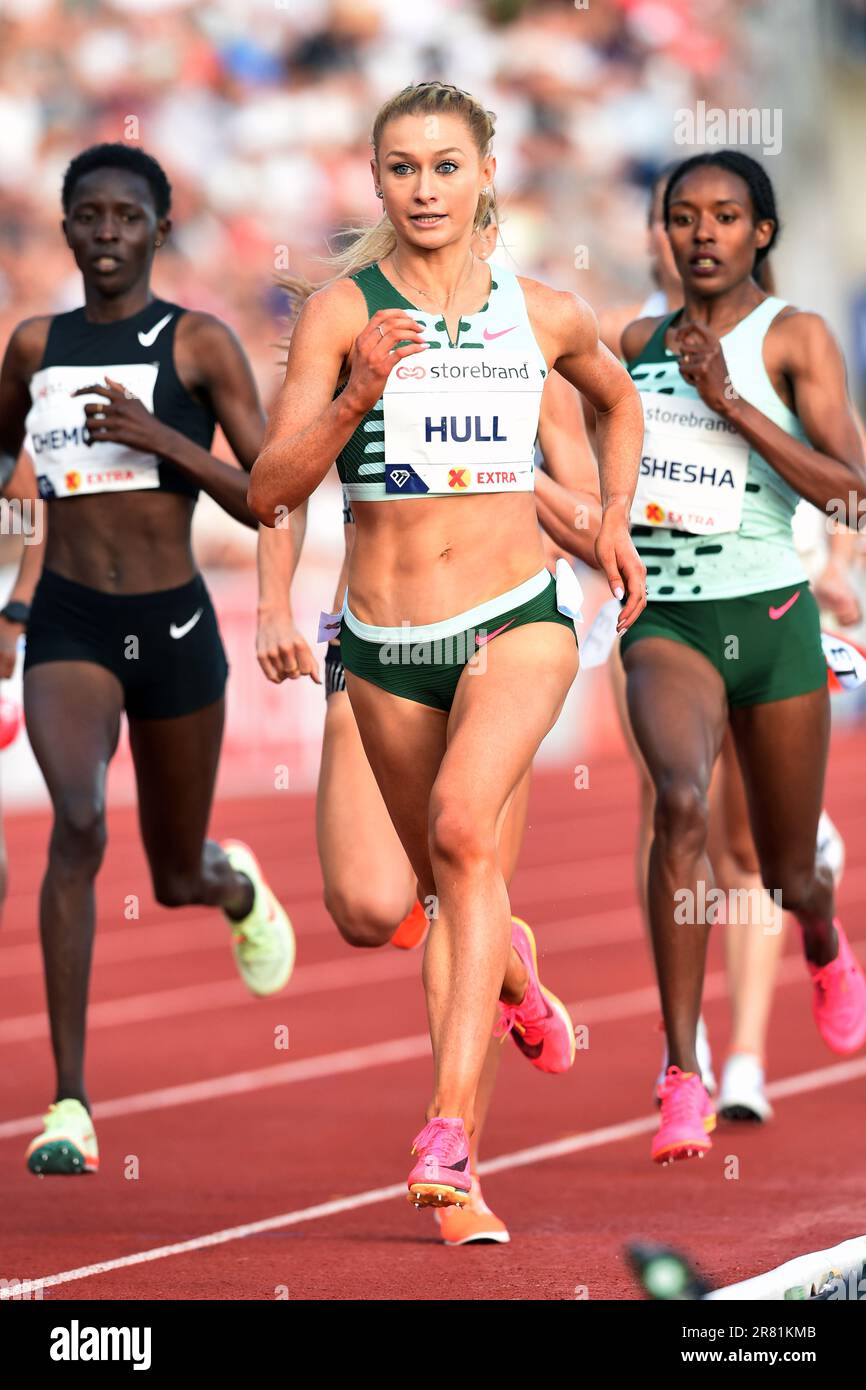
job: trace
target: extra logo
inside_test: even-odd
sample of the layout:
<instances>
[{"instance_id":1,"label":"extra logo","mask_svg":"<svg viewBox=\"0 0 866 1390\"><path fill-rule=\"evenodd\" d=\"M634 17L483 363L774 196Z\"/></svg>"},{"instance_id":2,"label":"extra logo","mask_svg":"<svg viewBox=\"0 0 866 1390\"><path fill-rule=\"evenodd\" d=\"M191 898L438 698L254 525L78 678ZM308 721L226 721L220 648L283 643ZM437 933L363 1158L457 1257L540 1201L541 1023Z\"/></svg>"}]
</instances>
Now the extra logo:
<instances>
[{"instance_id":1,"label":"extra logo","mask_svg":"<svg viewBox=\"0 0 866 1390\"><path fill-rule=\"evenodd\" d=\"M658 525L664 522L665 518L665 513L663 508L657 503L649 503L645 509L645 514L647 521L651 524Z\"/></svg>"},{"instance_id":2,"label":"extra logo","mask_svg":"<svg viewBox=\"0 0 866 1390\"><path fill-rule=\"evenodd\" d=\"M463 489L469 486L470 478L469 470L464 468L449 468L448 483L449 488L456 489Z\"/></svg>"},{"instance_id":3,"label":"extra logo","mask_svg":"<svg viewBox=\"0 0 866 1390\"><path fill-rule=\"evenodd\" d=\"M420 365L413 365L404 363L396 368L396 376L402 379L420 379L426 376L426 368Z\"/></svg>"},{"instance_id":4,"label":"extra logo","mask_svg":"<svg viewBox=\"0 0 866 1390\"><path fill-rule=\"evenodd\" d=\"M71 471L66 473L65 478L65 484L68 492L76 491L81 485L81 474L77 471Z\"/></svg>"}]
</instances>

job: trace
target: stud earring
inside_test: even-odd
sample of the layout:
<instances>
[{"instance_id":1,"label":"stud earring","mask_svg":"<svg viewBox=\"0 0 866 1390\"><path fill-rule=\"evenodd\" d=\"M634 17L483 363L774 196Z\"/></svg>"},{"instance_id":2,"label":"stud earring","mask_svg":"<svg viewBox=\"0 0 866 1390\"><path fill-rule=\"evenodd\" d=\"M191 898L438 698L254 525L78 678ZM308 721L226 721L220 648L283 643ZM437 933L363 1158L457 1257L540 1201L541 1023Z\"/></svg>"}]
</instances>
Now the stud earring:
<instances>
[{"instance_id":1,"label":"stud earring","mask_svg":"<svg viewBox=\"0 0 866 1390\"><path fill-rule=\"evenodd\" d=\"M376 191L376 195L378 198L383 199L383 194L382 190L378 189Z\"/></svg>"}]
</instances>

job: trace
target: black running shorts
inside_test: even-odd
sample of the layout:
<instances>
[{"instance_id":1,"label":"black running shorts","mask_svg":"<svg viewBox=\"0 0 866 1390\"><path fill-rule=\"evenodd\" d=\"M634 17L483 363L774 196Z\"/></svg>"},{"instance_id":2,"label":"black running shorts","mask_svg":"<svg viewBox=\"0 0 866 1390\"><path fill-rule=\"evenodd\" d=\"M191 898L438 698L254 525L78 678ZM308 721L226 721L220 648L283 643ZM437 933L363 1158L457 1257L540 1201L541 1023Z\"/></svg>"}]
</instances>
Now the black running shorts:
<instances>
[{"instance_id":1,"label":"black running shorts","mask_svg":"<svg viewBox=\"0 0 866 1390\"><path fill-rule=\"evenodd\" d=\"M108 668L123 686L125 711L132 718L170 718L193 713L221 698L229 671L213 605L201 575L176 588L144 594L122 595L108 594L44 570L34 596L27 632L24 671L48 662L86 661Z\"/></svg>"}]
</instances>

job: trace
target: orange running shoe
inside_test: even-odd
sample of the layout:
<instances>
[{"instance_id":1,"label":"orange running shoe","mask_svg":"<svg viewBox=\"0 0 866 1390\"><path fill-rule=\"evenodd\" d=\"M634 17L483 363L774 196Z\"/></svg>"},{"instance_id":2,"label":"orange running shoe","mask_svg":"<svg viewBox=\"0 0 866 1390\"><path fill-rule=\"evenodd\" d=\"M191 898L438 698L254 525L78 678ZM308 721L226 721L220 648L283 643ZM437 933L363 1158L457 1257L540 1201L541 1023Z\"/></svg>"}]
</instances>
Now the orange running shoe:
<instances>
[{"instance_id":1,"label":"orange running shoe","mask_svg":"<svg viewBox=\"0 0 866 1390\"><path fill-rule=\"evenodd\" d=\"M433 1210L444 1245L459 1246L474 1243L510 1243L510 1235L504 1222L493 1213L484 1201L478 1177L473 1173L469 1200L463 1207L453 1206Z\"/></svg>"},{"instance_id":2,"label":"orange running shoe","mask_svg":"<svg viewBox=\"0 0 866 1390\"><path fill-rule=\"evenodd\" d=\"M424 908L421 903L416 901L412 909L399 925L391 939L391 944L400 949L413 949L423 944L428 932L430 923Z\"/></svg>"}]
</instances>

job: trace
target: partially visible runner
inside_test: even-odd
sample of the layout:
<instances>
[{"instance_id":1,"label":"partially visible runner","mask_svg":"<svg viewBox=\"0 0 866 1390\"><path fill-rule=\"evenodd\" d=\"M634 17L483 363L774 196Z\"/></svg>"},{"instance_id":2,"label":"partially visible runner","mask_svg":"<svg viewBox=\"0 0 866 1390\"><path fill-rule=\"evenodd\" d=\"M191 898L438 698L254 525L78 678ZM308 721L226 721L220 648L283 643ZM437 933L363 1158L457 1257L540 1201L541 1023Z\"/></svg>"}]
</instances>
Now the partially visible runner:
<instances>
[{"instance_id":1,"label":"partially visible runner","mask_svg":"<svg viewBox=\"0 0 866 1390\"><path fill-rule=\"evenodd\" d=\"M793 544L790 521L801 495L823 510L864 491L863 452L847 395L843 358L823 320L762 292L754 274L778 235L773 187L759 163L742 154L726 151L686 160L669 177L664 200L665 222L685 295L682 311L636 321L623 334L623 350L644 403L646 424L642 473L632 514L636 544L647 565L650 604L621 643L632 726L655 788L654 838L650 854L647 899L671 1063L660 1093L661 1123L651 1154L660 1163L707 1151L716 1114L700 1076L695 1045L711 912L702 911L699 886L713 883L707 852L709 785L729 723L745 781L751 827L764 885L800 923L818 1030L831 1049L847 1055L866 1042L866 982L834 911L833 874L816 852L829 731L829 701L817 606Z\"/></svg>"},{"instance_id":2,"label":"partially visible runner","mask_svg":"<svg viewBox=\"0 0 866 1390\"><path fill-rule=\"evenodd\" d=\"M95 1172L100 1161L84 1079L86 1010L94 927L94 883L106 843L105 784L125 710L136 777L141 831L157 901L168 908L197 903L219 907L232 930L234 958L248 989L261 996L283 988L291 975L295 950L292 924L268 887L251 849L235 840L221 846L206 837L223 727L227 666L213 606L190 549L190 525L198 491L203 489L240 522L254 525L245 497L248 471L262 440L263 414L249 364L234 335L219 320L152 296L150 276L154 253L170 233L170 185L159 163L135 147L118 144L89 148L70 162L63 183L64 234L85 282L83 308L24 321L13 333L0 378L0 452L15 460L26 437L47 516L44 565L28 620L23 699L29 736L52 800L54 819L40 902L40 925L57 1086L41 1132L27 1148L28 1167L37 1174ZM219 422L242 468L219 461L208 452Z\"/></svg>"},{"instance_id":3,"label":"partially visible runner","mask_svg":"<svg viewBox=\"0 0 866 1390\"><path fill-rule=\"evenodd\" d=\"M326 715L317 799L317 836L326 906L345 941L357 947L378 947L388 942L405 949L422 945L430 923L425 906L416 899L417 879L385 806L366 756L346 689L339 638L332 638L326 647L325 674ZM258 659L267 678L277 683L307 675L320 684L317 659L294 622L290 591L304 537L307 502L291 515L289 526L260 529ZM579 397L555 372L546 381L539 422L539 447L545 471L591 514L583 536L597 534L600 512L597 498L598 474L585 431ZM465 1206L454 1205L433 1211L446 1245L509 1241L507 1226L485 1203L477 1171L482 1131L495 1084L503 1039L491 1038L475 1104L476 1127L470 1141L472 1192ZM509 885L518 860L528 809L531 773L528 768L508 810L498 846L504 882ZM333 609L342 608L354 535L354 518L348 498L343 501L345 554L335 594ZM486 260L495 249L498 229L491 213L473 241L477 255ZM295 303L303 302L314 287L295 279L284 282ZM594 564L589 543L585 542L585 558Z\"/></svg>"},{"instance_id":4,"label":"partially visible runner","mask_svg":"<svg viewBox=\"0 0 866 1390\"><path fill-rule=\"evenodd\" d=\"M564 1006L540 984L533 933L512 920L498 849L505 815L542 739L555 722L577 669L574 617L580 596L573 571L563 563L556 584L545 567L532 494L534 446L543 381L554 366L601 412L600 479L605 510L595 550L613 591L625 600L619 626L627 627L644 606L643 571L628 537L627 513L637 473L641 426L639 403L620 364L598 342L594 318L582 301L477 260L470 247L493 193L492 119L470 95L437 81L406 88L381 109L374 122L372 171L387 215L337 263L343 272L305 303L292 337L286 379L252 475L249 503L266 526L298 506L319 484L335 457L357 522L340 631L348 691L367 757L418 882L418 898L436 903L423 964L436 1077L427 1123L416 1136L408 1196L418 1205L464 1202L471 1191L470 1139L476 1126L474 1108L498 1001L501 1029L519 1029L521 1050L541 1070L564 1072L574 1061L574 1032Z\"/></svg>"},{"instance_id":5,"label":"partially visible runner","mask_svg":"<svg viewBox=\"0 0 866 1390\"><path fill-rule=\"evenodd\" d=\"M715 766L710 789L709 846L716 887L725 892L728 902L749 904L748 919L725 923L724 941L732 1014L731 1034L718 1092L718 1113L731 1120L764 1121L773 1115L766 1093L765 1064L767 1030L778 965L784 945L783 914L763 892L759 866L749 826L744 787L730 730ZM826 529L826 517L802 499L793 517L794 542L806 568L818 605L843 626L860 621L860 604L849 578L855 536L840 528ZM635 319L671 313L683 305L682 285L664 223L664 192L673 164L661 170L652 185L648 213L647 246L654 289L643 304L603 312L599 317L599 334L615 354L622 358L621 332ZM636 862L639 900L646 917L646 888L655 795L651 778L633 736L626 707L625 675L617 646L610 656L610 675L621 726L639 775L640 819ZM840 875L844 856L842 840L826 811L819 821L819 850ZM717 1089L705 1020L698 1018L696 1053L705 1086L712 1093ZM756 282L768 293L774 292L768 259L756 268ZM668 1063L665 1057L657 1084L662 1084Z\"/></svg>"},{"instance_id":6,"label":"partially visible runner","mask_svg":"<svg viewBox=\"0 0 866 1390\"><path fill-rule=\"evenodd\" d=\"M20 521L19 532L25 537L18 573L0 614L0 681L9 679L14 673L19 642L25 630L30 611L30 599L41 571L43 538L34 471L30 457L24 452L16 462L14 455L0 451L0 489L9 519L9 526L4 528L4 534L15 534L16 519L12 509L17 508ZM8 869L3 821L0 815L0 916L5 905L8 888ZM0 748L7 746L7 740L15 739L14 729L20 721L20 711L15 706L15 719L11 730L3 729L0 738ZM3 714L4 724L7 717L4 707Z\"/></svg>"}]
</instances>

